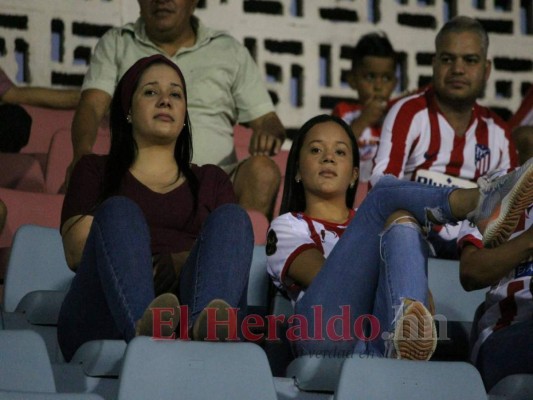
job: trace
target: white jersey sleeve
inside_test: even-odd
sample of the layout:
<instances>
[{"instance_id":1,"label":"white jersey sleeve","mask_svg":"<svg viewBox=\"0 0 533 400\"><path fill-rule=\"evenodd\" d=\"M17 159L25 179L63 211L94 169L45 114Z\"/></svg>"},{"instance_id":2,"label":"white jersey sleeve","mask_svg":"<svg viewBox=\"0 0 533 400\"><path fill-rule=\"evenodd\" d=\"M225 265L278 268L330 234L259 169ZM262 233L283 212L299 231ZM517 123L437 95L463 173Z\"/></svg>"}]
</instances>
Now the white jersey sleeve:
<instances>
[{"instance_id":1,"label":"white jersey sleeve","mask_svg":"<svg viewBox=\"0 0 533 400\"><path fill-rule=\"evenodd\" d=\"M290 265L295 258L304 251L308 249L315 248L320 249L316 244L311 237L309 228L305 220L296 218L292 213L286 213L276 218L271 224L267 237L267 244L266 248L267 258L267 270L275 285L279 288L287 292L294 301L301 289L287 277L287 272Z\"/></svg>"}]
</instances>

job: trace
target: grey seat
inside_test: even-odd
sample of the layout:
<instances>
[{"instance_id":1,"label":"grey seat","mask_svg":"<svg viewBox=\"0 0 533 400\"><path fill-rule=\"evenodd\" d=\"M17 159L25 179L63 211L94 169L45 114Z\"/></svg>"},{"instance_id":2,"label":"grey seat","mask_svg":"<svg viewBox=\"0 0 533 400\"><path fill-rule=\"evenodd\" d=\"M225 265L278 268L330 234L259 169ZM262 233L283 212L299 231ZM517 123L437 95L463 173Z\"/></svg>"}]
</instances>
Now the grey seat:
<instances>
[{"instance_id":1,"label":"grey seat","mask_svg":"<svg viewBox=\"0 0 533 400\"><path fill-rule=\"evenodd\" d=\"M294 379L295 386L300 390L305 391L328 392L333 392L337 385L343 363L345 358L327 357L305 356L300 356L292 361L287 368L286 376Z\"/></svg>"},{"instance_id":2,"label":"grey seat","mask_svg":"<svg viewBox=\"0 0 533 400\"><path fill-rule=\"evenodd\" d=\"M492 400L500 399L513 400L529 400L533 399L533 374L514 374L505 377L492 387L489 393L489 399Z\"/></svg>"},{"instance_id":3,"label":"grey seat","mask_svg":"<svg viewBox=\"0 0 533 400\"><path fill-rule=\"evenodd\" d=\"M459 277L459 261L454 261L430 258L428 262L428 274L429 286L433 294L436 311L436 320L439 327L439 339L436 353L433 358L437 360L466 361L468 354L468 345L470 330L477 306L484 301L485 293L483 289L467 293L460 284ZM319 357L309 356L296 358L288 365L285 376L294 379L296 385L300 390L333 392L338 382L343 358ZM274 314L290 315L293 311L289 300L278 294L274 300Z\"/></svg>"},{"instance_id":4,"label":"grey seat","mask_svg":"<svg viewBox=\"0 0 533 400\"><path fill-rule=\"evenodd\" d=\"M51 364L45 344L43 340L37 333L27 330L1 330L0 335L0 389L7 391L26 391L50 393L54 393L56 390Z\"/></svg>"},{"instance_id":5,"label":"grey seat","mask_svg":"<svg viewBox=\"0 0 533 400\"><path fill-rule=\"evenodd\" d=\"M67 266L63 251L61 237L57 229L32 225L23 225L15 233L6 272L3 305L4 312L14 312L25 296L34 296L33 293L45 290L57 292L64 292L68 290L74 274ZM37 301L36 303L42 306L47 301ZM49 315L54 323L53 318L58 316L53 314ZM31 303L31 299L25 299L26 304ZM40 293L41 298L47 294ZM57 296L56 292L50 296Z\"/></svg>"},{"instance_id":6,"label":"grey seat","mask_svg":"<svg viewBox=\"0 0 533 400\"><path fill-rule=\"evenodd\" d=\"M87 393L51 393L29 392L20 392L8 391L0 390L0 399L5 400L104 400L99 395Z\"/></svg>"},{"instance_id":7,"label":"grey seat","mask_svg":"<svg viewBox=\"0 0 533 400\"><path fill-rule=\"evenodd\" d=\"M429 286L433 295L436 313L435 318L438 328L438 343L436 351L432 359L446 361L467 361L469 350L469 338L475 314L478 307L485 299L486 290L465 291L461 286L459 274L459 261L430 258L428 262L428 274Z\"/></svg>"},{"instance_id":8,"label":"grey seat","mask_svg":"<svg viewBox=\"0 0 533 400\"><path fill-rule=\"evenodd\" d=\"M29 329L39 334L45 341L49 356L53 363L64 362L57 340L57 321L61 305L74 275L67 265L63 251L63 246L58 229L32 225L23 225L17 231L13 239L13 244L7 267L4 291L3 312L3 329ZM87 377L117 377L126 345L123 340L111 340L109 341L97 341L85 343L74 356L73 363L82 368Z\"/></svg>"},{"instance_id":9,"label":"grey seat","mask_svg":"<svg viewBox=\"0 0 533 400\"><path fill-rule=\"evenodd\" d=\"M483 400L487 398L481 378L477 370L472 365L465 362L430 362L388 359L384 358L365 358L356 357L344 360L338 385L334 396L335 400L361 399L372 400L394 399L399 400L447 400L451 399L472 400Z\"/></svg>"},{"instance_id":10,"label":"grey seat","mask_svg":"<svg viewBox=\"0 0 533 400\"><path fill-rule=\"evenodd\" d=\"M191 400L224 399L277 400L272 376L266 355L260 347L251 343L214 343L206 342L153 340L147 337L136 337L129 343L120 376L118 400L143 399L160 399L175 398L179 393L179 398Z\"/></svg>"},{"instance_id":11,"label":"grey seat","mask_svg":"<svg viewBox=\"0 0 533 400\"><path fill-rule=\"evenodd\" d=\"M0 326L6 329L32 329L44 338L52 362L64 362L57 341L56 326L60 308L74 274L68 267L65 260L61 238L58 229L23 224L15 234L7 270L4 293L4 309ZM87 341L75 354L71 363L81 366L84 373L90 377L118 377L126 345L124 341L118 340ZM255 246L251 270L248 299L254 311L266 314L268 298L268 279L264 265L266 258L264 246Z\"/></svg>"}]
</instances>

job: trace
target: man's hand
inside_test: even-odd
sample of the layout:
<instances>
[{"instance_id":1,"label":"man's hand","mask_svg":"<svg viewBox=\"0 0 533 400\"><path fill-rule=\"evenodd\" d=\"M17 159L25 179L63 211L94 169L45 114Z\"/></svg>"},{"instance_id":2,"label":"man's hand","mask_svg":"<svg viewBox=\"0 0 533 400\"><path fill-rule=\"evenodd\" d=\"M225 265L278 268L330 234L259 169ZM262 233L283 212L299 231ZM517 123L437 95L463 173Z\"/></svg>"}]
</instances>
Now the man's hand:
<instances>
[{"instance_id":1,"label":"man's hand","mask_svg":"<svg viewBox=\"0 0 533 400\"><path fill-rule=\"evenodd\" d=\"M253 131L249 146L249 152L252 156L259 155L271 156L278 154L285 138L285 131L277 115L273 112L271 112L250 122L249 124Z\"/></svg>"},{"instance_id":2,"label":"man's hand","mask_svg":"<svg viewBox=\"0 0 533 400\"><path fill-rule=\"evenodd\" d=\"M270 134L258 132L254 131L251 138L250 142L249 149L250 154L254 156L259 155L271 156L278 154L282 146L283 140L277 137Z\"/></svg>"}]
</instances>

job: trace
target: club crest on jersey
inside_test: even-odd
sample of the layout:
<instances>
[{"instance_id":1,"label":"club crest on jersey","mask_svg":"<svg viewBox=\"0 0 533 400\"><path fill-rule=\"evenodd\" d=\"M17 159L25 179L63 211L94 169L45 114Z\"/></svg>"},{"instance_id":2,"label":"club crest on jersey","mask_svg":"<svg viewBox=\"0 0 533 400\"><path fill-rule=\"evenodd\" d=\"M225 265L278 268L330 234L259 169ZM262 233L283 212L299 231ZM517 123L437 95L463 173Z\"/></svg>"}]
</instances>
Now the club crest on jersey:
<instances>
[{"instance_id":1,"label":"club crest on jersey","mask_svg":"<svg viewBox=\"0 0 533 400\"><path fill-rule=\"evenodd\" d=\"M489 171L490 167L490 160L491 152L487 145L480 144L476 144L475 149L475 161L476 171L480 176L485 174Z\"/></svg>"},{"instance_id":2,"label":"club crest on jersey","mask_svg":"<svg viewBox=\"0 0 533 400\"><path fill-rule=\"evenodd\" d=\"M266 251L267 256L270 256L274 254L277 250L277 243L278 241L277 236L274 230L270 229L267 236Z\"/></svg>"},{"instance_id":3,"label":"club crest on jersey","mask_svg":"<svg viewBox=\"0 0 533 400\"><path fill-rule=\"evenodd\" d=\"M524 277L529 276L533 276L533 257L530 257L529 260L519 265L515 270L515 279Z\"/></svg>"}]
</instances>

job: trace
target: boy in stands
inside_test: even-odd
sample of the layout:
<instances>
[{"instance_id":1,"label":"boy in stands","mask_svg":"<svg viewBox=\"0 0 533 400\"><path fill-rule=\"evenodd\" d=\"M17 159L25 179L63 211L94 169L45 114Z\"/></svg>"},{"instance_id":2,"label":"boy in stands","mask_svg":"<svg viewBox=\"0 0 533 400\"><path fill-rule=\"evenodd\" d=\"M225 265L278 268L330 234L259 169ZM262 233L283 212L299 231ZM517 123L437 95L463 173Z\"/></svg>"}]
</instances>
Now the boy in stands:
<instances>
[{"instance_id":1,"label":"boy in stands","mask_svg":"<svg viewBox=\"0 0 533 400\"><path fill-rule=\"evenodd\" d=\"M333 115L342 118L351 128L357 139L360 156L360 182L365 183L369 181L372 170L374 157L377 152L381 131L382 122L390 105L389 100L397 82L395 73L397 61L395 52L385 33L367 33L358 42L354 49L352 56L352 68L348 76L348 84L358 93L358 102L341 102L336 105L333 111Z\"/></svg>"}]
</instances>

